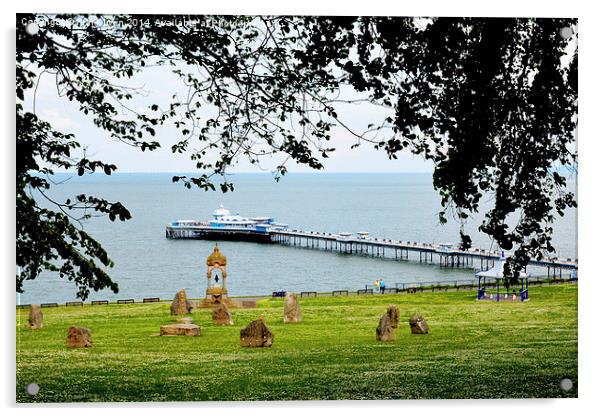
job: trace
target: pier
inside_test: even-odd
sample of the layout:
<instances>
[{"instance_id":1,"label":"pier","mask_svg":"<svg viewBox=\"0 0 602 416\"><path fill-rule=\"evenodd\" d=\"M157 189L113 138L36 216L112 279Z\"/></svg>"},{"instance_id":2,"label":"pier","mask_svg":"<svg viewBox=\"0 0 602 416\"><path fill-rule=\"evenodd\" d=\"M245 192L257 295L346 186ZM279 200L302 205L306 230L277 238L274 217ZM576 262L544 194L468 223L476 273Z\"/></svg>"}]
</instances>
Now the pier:
<instances>
[{"instance_id":1,"label":"pier","mask_svg":"<svg viewBox=\"0 0 602 416\"><path fill-rule=\"evenodd\" d=\"M486 270L493 266L493 262L501 257L502 253L498 251L473 248L462 250L452 247L447 244L434 244L388 239L365 237L356 237L348 235L290 230L271 231L271 241L279 244L337 252L343 254L355 254L387 258L398 260L413 260L423 263L437 264L442 267L449 267L466 268ZM529 266L548 268L548 277L562 277L562 270L574 270L578 268L578 263L576 259L541 258L541 260L533 259L529 262Z\"/></svg>"},{"instance_id":2,"label":"pier","mask_svg":"<svg viewBox=\"0 0 602 416\"><path fill-rule=\"evenodd\" d=\"M416 261L422 263L437 264L442 267L464 268L485 270L491 268L496 260L503 254L499 251L474 248L462 250L449 244L434 244L370 237L365 233L360 233L356 236L349 233L330 233L298 230L294 229L275 229L268 227L257 229L213 229L205 222L173 225L166 225L166 238L175 239L196 239L250 241L327 251L342 254L386 258L398 261ZM563 259L548 257L539 260L533 259L529 262L529 266L546 268L548 277L562 277L563 271L572 271L578 268L577 259Z\"/></svg>"}]
</instances>

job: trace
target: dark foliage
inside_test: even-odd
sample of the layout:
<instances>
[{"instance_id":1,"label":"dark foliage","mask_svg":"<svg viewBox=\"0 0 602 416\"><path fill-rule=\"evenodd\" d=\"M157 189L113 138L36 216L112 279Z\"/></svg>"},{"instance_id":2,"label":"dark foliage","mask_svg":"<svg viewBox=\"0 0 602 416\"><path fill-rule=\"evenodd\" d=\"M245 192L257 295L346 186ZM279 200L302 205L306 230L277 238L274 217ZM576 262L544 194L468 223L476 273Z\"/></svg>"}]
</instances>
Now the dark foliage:
<instances>
[{"instance_id":1,"label":"dark foliage","mask_svg":"<svg viewBox=\"0 0 602 416\"><path fill-rule=\"evenodd\" d=\"M411 19L405 20L406 31L400 30L399 19L369 19L361 23L366 45L360 57L363 68L363 80L354 83L355 73L350 74L350 81L361 88L366 84L373 86L375 99L385 105L392 104L396 112L391 139L377 144L392 156L406 148L435 162L434 187L440 191L442 207L441 219L445 222L445 209L451 207L461 222L477 211L484 196L493 194L496 201L479 230L489 235L505 250L516 249L506 271L513 282L530 258L540 258L555 249L551 244L552 224L556 215L563 215L567 207L577 207L574 195L566 190L566 178L557 171L559 166L576 169L576 149L574 136L577 121L576 56L564 66L561 59L567 50L566 28L573 28L577 21L569 19L472 19L442 18L434 19L418 29ZM369 54L369 45L375 44L382 49L380 55ZM470 242L461 234L463 246Z\"/></svg>"}]
</instances>

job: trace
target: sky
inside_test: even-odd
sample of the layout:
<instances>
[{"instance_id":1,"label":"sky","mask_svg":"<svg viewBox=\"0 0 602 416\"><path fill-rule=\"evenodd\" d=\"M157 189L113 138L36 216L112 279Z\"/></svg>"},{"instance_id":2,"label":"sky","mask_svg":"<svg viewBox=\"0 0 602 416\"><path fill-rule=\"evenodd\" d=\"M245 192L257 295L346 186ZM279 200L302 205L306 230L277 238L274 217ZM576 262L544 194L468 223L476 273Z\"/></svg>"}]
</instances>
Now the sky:
<instances>
[{"instance_id":1,"label":"sky","mask_svg":"<svg viewBox=\"0 0 602 416\"><path fill-rule=\"evenodd\" d=\"M105 132L93 125L91 118L80 112L77 104L69 101L64 97L58 97L55 75L46 73L41 76L35 95L35 100L26 97L26 105L32 111L35 101L35 113L61 131L75 134L77 139L86 149L86 156L114 164L118 167L117 172L192 172L196 170L195 164L186 154L173 154L170 147L181 137L179 131L173 127L164 126L157 129L156 140L161 143L161 148L151 152L145 152L114 140ZM384 150L377 151L369 143L363 144L358 148L350 149L357 140L341 127L333 127L332 138L328 146L337 148L327 159L323 159L324 172L377 172L381 173L402 172L432 172L432 164L408 152L401 152L396 160L390 160ZM128 86L142 88L144 95L133 99L129 107L142 109L147 105L155 103L165 106L171 101L173 94L185 94L186 92L180 80L166 68L146 68L143 73L128 81ZM377 124L383 121L389 113L384 109L367 103L337 105L337 113L349 126L360 130L365 129L371 123ZM242 159L230 169L230 173L253 172L271 172L284 160L285 154L271 159L264 159L259 167ZM286 164L289 172L317 172L309 167L290 162ZM344 87L342 94L350 98L354 97L351 87Z\"/></svg>"}]
</instances>

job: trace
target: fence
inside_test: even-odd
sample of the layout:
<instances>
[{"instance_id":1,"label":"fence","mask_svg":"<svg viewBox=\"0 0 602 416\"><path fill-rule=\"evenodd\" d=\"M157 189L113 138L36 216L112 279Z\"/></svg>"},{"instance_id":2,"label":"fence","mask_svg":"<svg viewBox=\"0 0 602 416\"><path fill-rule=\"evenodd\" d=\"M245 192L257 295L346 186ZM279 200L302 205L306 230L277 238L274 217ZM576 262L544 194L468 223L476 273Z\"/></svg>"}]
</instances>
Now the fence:
<instances>
[{"instance_id":1,"label":"fence","mask_svg":"<svg viewBox=\"0 0 602 416\"><path fill-rule=\"evenodd\" d=\"M317 292L313 291L304 291L306 292L301 292L301 297L317 297Z\"/></svg>"},{"instance_id":2,"label":"fence","mask_svg":"<svg viewBox=\"0 0 602 416\"><path fill-rule=\"evenodd\" d=\"M430 291L447 291L455 289L456 291L465 290L476 290L478 286L476 280L439 281L416 282L410 283L395 283L395 287L384 288L384 294L407 293L412 293ZM566 283L578 283L578 278L548 278L544 276L529 277L529 286L552 285ZM374 294L374 289L369 289L367 284L364 289L360 289L356 291L356 295L361 295ZM349 290L334 290L329 293L333 296L349 296ZM318 297L318 291L304 291L300 293L300 297ZM159 297L142 298L142 303L146 303L163 302ZM141 303L131 299L122 299L114 302L117 304L128 304ZM94 300L89 303L93 306L110 304L109 300ZM70 302L65 302L65 306L84 306L84 302L80 301L74 301ZM42 308L59 307L58 302L40 304ZM272 293L272 297L284 297L287 291L276 291ZM496 283L492 281L482 284L482 288L495 287ZM29 308L31 304L21 304L15 306L19 309Z\"/></svg>"}]
</instances>

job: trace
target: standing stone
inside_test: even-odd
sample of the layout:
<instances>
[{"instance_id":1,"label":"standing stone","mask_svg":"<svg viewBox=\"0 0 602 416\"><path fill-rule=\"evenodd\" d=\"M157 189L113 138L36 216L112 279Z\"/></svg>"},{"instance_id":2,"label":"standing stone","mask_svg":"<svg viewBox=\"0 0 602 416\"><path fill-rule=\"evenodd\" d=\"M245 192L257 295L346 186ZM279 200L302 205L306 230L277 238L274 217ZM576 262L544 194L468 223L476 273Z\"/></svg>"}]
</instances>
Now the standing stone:
<instances>
[{"instance_id":1,"label":"standing stone","mask_svg":"<svg viewBox=\"0 0 602 416\"><path fill-rule=\"evenodd\" d=\"M391 326L394 328L398 328L400 320L400 313L399 309L396 305L392 304L388 305L387 314L388 315L391 322Z\"/></svg>"},{"instance_id":2,"label":"standing stone","mask_svg":"<svg viewBox=\"0 0 602 416\"><path fill-rule=\"evenodd\" d=\"M91 333L90 329L82 327L77 327L73 326L68 329L68 334L66 342L67 347L72 348L80 348L91 347L92 345Z\"/></svg>"},{"instance_id":3,"label":"standing stone","mask_svg":"<svg viewBox=\"0 0 602 416\"><path fill-rule=\"evenodd\" d=\"M213 323L216 325L233 325L234 323L230 312L227 306L223 303L219 303L213 310L212 315Z\"/></svg>"},{"instance_id":4,"label":"standing stone","mask_svg":"<svg viewBox=\"0 0 602 416\"><path fill-rule=\"evenodd\" d=\"M200 328L198 325L190 323L178 323L172 324L164 325L160 327L160 336L200 336Z\"/></svg>"},{"instance_id":5,"label":"standing stone","mask_svg":"<svg viewBox=\"0 0 602 416\"><path fill-rule=\"evenodd\" d=\"M251 323L245 328L240 331L240 343L242 347L271 347L273 340L273 334L265 324L263 318L259 318Z\"/></svg>"},{"instance_id":6,"label":"standing stone","mask_svg":"<svg viewBox=\"0 0 602 416\"><path fill-rule=\"evenodd\" d=\"M288 323L301 322L301 311L297 293L287 292L285 296L284 303L284 322Z\"/></svg>"},{"instance_id":7,"label":"standing stone","mask_svg":"<svg viewBox=\"0 0 602 416\"><path fill-rule=\"evenodd\" d=\"M412 335L413 334L428 334L429 328L429 326L425 319L421 315L417 314L414 314L409 321Z\"/></svg>"},{"instance_id":8,"label":"standing stone","mask_svg":"<svg viewBox=\"0 0 602 416\"><path fill-rule=\"evenodd\" d=\"M29 318L29 325L30 329L34 330L43 328L43 315L40 306L36 304L32 304L30 307Z\"/></svg>"},{"instance_id":9,"label":"standing stone","mask_svg":"<svg viewBox=\"0 0 602 416\"><path fill-rule=\"evenodd\" d=\"M395 340L395 334L388 314L383 314L380 319L378 327L376 329L376 339L379 341L391 341Z\"/></svg>"},{"instance_id":10,"label":"standing stone","mask_svg":"<svg viewBox=\"0 0 602 416\"><path fill-rule=\"evenodd\" d=\"M180 315L190 313L192 309L191 303L187 299L186 292L185 290L181 290L177 292L171 305L171 315Z\"/></svg>"}]
</instances>

